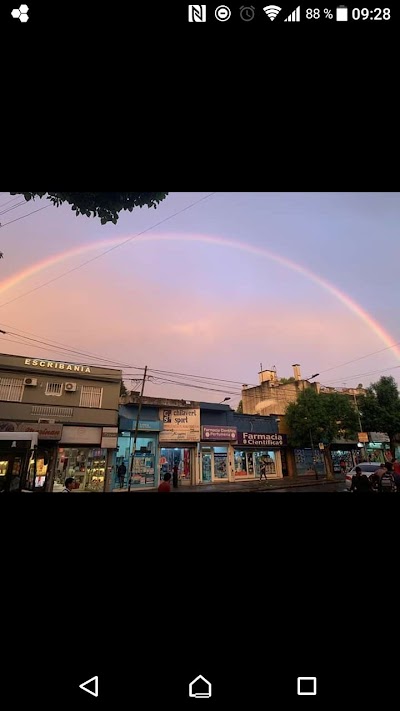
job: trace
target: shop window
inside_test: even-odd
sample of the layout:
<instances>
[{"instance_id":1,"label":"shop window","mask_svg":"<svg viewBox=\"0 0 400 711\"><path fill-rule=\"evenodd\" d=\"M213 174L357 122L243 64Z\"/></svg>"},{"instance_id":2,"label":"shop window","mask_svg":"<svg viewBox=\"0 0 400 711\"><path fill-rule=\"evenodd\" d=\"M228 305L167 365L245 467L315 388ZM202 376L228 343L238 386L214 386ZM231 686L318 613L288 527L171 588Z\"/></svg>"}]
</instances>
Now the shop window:
<instances>
[{"instance_id":1,"label":"shop window","mask_svg":"<svg viewBox=\"0 0 400 711\"><path fill-rule=\"evenodd\" d=\"M24 388L23 380L18 379L6 378L0 378L0 400L7 401L21 402Z\"/></svg>"},{"instance_id":2,"label":"shop window","mask_svg":"<svg viewBox=\"0 0 400 711\"><path fill-rule=\"evenodd\" d=\"M82 386L81 392L80 403L80 407L97 408L101 408L102 396L103 392L103 388L88 386Z\"/></svg>"},{"instance_id":3,"label":"shop window","mask_svg":"<svg viewBox=\"0 0 400 711\"><path fill-rule=\"evenodd\" d=\"M63 384L61 383L52 383L48 382L46 385L45 395L57 396L61 396L63 388Z\"/></svg>"},{"instance_id":4,"label":"shop window","mask_svg":"<svg viewBox=\"0 0 400 711\"><path fill-rule=\"evenodd\" d=\"M104 489L106 466L106 450L80 447L78 448L60 448L58 452L55 480L53 491L58 492L63 490L65 479L70 476L74 478L75 484L75 489L81 491L102 492Z\"/></svg>"},{"instance_id":5,"label":"shop window","mask_svg":"<svg viewBox=\"0 0 400 711\"><path fill-rule=\"evenodd\" d=\"M132 475L131 482L133 487L142 485L149 486L155 486L155 438L150 436L148 437L141 437L137 439L132 464Z\"/></svg>"}]
</instances>

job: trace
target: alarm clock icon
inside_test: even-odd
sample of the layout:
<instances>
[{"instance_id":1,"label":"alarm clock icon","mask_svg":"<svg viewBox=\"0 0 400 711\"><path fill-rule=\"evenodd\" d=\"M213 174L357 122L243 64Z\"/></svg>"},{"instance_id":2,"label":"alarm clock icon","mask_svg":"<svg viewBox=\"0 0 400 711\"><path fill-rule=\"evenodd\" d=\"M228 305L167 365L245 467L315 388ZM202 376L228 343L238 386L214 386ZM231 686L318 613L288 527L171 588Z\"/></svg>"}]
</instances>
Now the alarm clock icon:
<instances>
[{"instance_id":1,"label":"alarm clock icon","mask_svg":"<svg viewBox=\"0 0 400 711\"><path fill-rule=\"evenodd\" d=\"M254 6L241 6L240 11L240 16L243 21L247 22L253 20L255 15L255 10Z\"/></svg>"}]
</instances>

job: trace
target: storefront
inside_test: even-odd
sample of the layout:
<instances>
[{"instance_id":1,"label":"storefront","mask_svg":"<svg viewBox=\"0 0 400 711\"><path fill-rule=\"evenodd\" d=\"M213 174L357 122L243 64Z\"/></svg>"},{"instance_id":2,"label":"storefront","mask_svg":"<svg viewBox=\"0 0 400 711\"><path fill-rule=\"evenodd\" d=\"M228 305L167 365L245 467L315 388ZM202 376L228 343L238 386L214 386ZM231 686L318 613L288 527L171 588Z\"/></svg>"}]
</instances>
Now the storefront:
<instances>
[{"instance_id":1,"label":"storefront","mask_svg":"<svg viewBox=\"0 0 400 711\"><path fill-rule=\"evenodd\" d=\"M0 493L18 492L25 488L28 480L28 473L31 469L35 473L35 460L38 441L38 433L0 432Z\"/></svg>"},{"instance_id":2,"label":"storefront","mask_svg":"<svg viewBox=\"0 0 400 711\"><path fill-rule=\"evenodd\" d=\"M139 420L137 437L135 442L136 419L121 417L123 431L119 433L114 475L111 488L115 490L127 488L129 484L129 478L131 473L131 490L157 487L159 482L158 469L158 434L161 425L158 420ZM124 463L126 470L124 477L118 475L118 468Z\"/></svg>"},{"instance_id":3,"label":"storefront","mask_svg":"<svg viewBox=\"0 0 400 711\"><path fill-rule=\"evenodd\" d=\"M390 438L386 433L374 432L368 432L369 441L366 445L366 456L368 461L373 462L378 462L382 463L386 461L387 456L390 452Z\"/></svg>"},{"instance_id":4,"label":"storefront","mask_svg":"<svg viewBox=\"0 0 400 711\"><path fill-rule=\"evenodd\" d=\"M360 456L360 449L357 442L339 442L331 445L330 449L333 466L333 471L335 474L339 474L343 471L348 472L357 464L357 460ZM344 462L345 466L340 465Z\"/></svg>"},{"instance_id":5,"label":"storefront","mask_svg":"<svg viewBox=\"0 0 400 711\"><path fill-rule=\"evenodd\" d=\"M231 479L230 474L230 465L233 453L232 446L237 440L237 428L232 426L223 426L203 425L201 429L201 444L199 445L200 483L223 482L227 482Z\"/></svg>"},{"instance_id":6,"label":"storefront","mask_svg":"<svg viewBox=\"0 0 400 711\"><path fill-rule=\"evenodd\" d=\"M80 492L104 492L109 464L108 459L110 450L115 449L107 436L103 439L103 427L90 427L64 426L58 449L52 491L59 492L63 490L66 478L73 477L75 482L74 489ZM109 430L117 428L104 428L105 430Z\"/></svg>"},{"instance_id":7,"label":"storefront","mask_svg":"<svg viewBox=\"0 0 400 711\"><path fill-rule=\"evenodd\" d=\"M178 482L183 485L187 485L191 483L191 472L193 471L195 458L195 445L194 443L184 447L166 446L160 447L160 478L162 479L163 475L168 472L172 475L175 467L177 468L178 478Z\"/></svg>"},{"instance_id":8,"label":"storefront","mask_svg":"<svg viewBox=\"0 0 400 711\"><path fill-rule=\"evenodd\" d=\"M245 479L254 479L266 476L268 478L283 478L281 451L286 445L286 435L282 434L275 434L238 432L238 443L234 448L234 475L236 480Z\"/></svg>"},{"instance_id":9,"label":"storefront","mask_svg":"<svg viewBox=\"0 0 400 711\"><path fill-rule=\"evenodd\" d=\"M51 472L54 470L58 442L62 435L63 426L59 424L29 423L7 423L9 428L14 427L8 436L10 441L7 456L3 444L3 453L0 465L0 477L6 477L1 481L5 487L7 479L11 477L12 485L11 490L24 489L24 490L47 491ZM26 461L26 451L19 452L21 438L25 434L26 441L34 434L37 438L37 444ZM0 482L0 490L2 485Z\"/></svg>"},{"instance_id":10,"label":"storefront","mask_svg":"<svg viewBox=\"0 0 400 711\"><path fill-rule=\"evenodd\" d=\"M181 408L160 408L159 415L162 428L159 437L159 460L160 478L167 471L172 475L176 466L179 485L195 484L196 458L196 452L200 437L200 408Z\"/></svg>"},{"instance_id":11,"label":"storefront","mask_svg":"<svg viewBox=\"0 0 400 711\"><path fill-rule=\"evenodd\" d=\"M321 476L325 473L324 456L323 452L318 448L313 450L310 448L305 448L303 449L294 449L294 455L296 471L297 475L301 476L310 474L311 473L315 474L315 470Z\"/></svg>"}]
</instances>

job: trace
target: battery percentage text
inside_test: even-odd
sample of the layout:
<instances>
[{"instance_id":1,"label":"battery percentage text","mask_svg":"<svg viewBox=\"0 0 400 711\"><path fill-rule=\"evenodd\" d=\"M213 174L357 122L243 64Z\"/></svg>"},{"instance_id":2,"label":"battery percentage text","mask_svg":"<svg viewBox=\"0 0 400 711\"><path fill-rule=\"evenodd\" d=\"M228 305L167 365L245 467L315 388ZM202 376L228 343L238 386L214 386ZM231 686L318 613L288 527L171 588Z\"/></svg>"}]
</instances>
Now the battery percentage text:
<instances>
[{"instance_id":1,"label":"battery percentage text","mask_svg":"<svg viewBox=\"0 0 400 711\"><path fill-rule=\"evenodd\" d=\"M307 8L306 11L306 19L310 20L312 19L316 20L320 19L321 15L321 10L318 8ZM325 8L323 10L323 17L330 20L333 19L333 13L331 9Z\"/></svg>"}]
</instances>

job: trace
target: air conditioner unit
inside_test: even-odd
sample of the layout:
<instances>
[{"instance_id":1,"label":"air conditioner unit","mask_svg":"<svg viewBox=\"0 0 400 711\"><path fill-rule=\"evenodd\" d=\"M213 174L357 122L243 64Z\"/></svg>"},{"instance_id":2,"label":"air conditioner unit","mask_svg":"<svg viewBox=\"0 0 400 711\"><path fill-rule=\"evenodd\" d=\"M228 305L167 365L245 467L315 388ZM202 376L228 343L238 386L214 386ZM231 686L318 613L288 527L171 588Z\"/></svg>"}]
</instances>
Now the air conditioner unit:
<instances>
[{"instance_id":1,"label":"air conditioner unit","mask_svg":"<svg viewBox=\"0 0 400 711\"><path fill-rule=\"evenodd\" d=\"M24 385L31 386L37 386L37 378L26 377L25 379L24 377Z\"/></svg>"},{"instance_id":2,"label":"air conditioner unit","mask_svg":"<svg viewBox=\"0 0 400 711\"><path fill-rule=\"evenodd\" d=\"M49 424L55 424L55 420L53 419L46 419L40 418L39 420L38 418L38 423Z\"/></svg>"},{"instance_id":3,"label":"air conditioner unit","mask_svg":"<svg viewBox=\"0 0 400 711\"><path fill-rule=\"evenodd\" d=\"M75 392L77 389L77 385L76 383L68 382L65 385L65 391L68 392Z\"/></svg>"}]
</instances>

